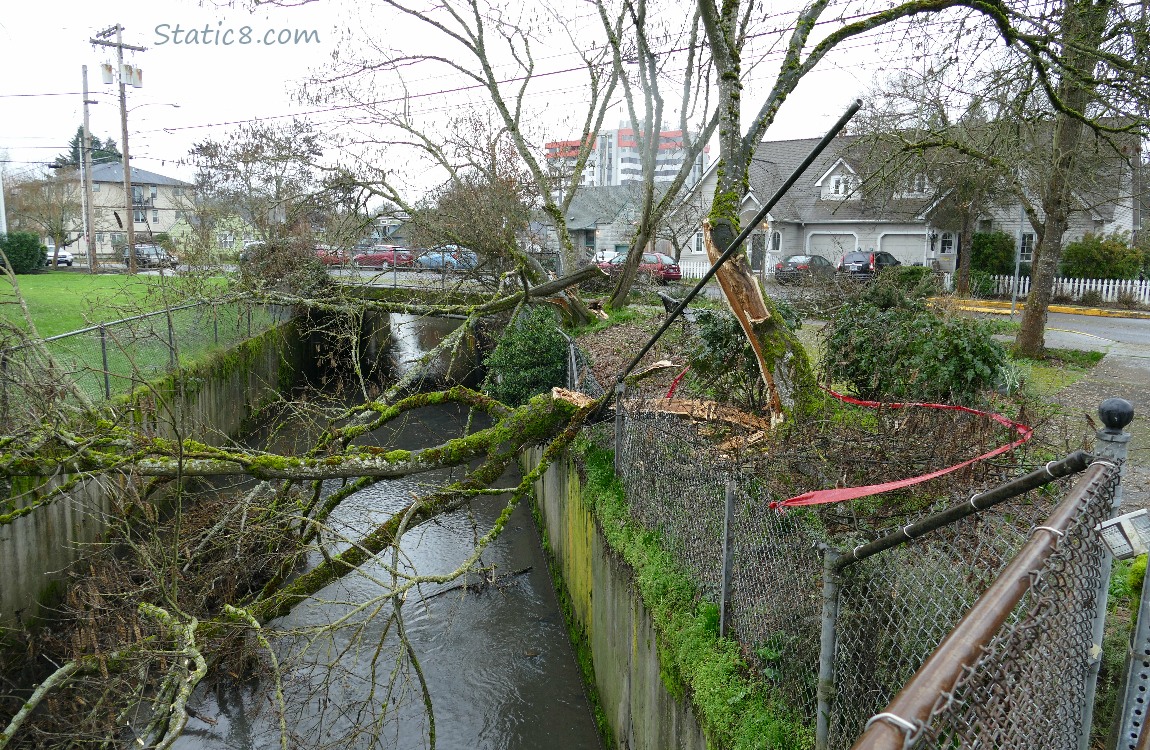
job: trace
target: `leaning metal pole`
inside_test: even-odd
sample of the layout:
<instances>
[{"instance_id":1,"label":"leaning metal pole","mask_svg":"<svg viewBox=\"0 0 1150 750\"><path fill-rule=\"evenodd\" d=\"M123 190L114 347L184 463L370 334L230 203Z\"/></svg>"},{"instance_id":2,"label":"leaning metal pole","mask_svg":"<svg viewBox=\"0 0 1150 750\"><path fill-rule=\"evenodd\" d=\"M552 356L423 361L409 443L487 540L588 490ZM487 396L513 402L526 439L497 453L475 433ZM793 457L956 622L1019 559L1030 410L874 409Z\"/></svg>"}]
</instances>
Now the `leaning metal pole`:
<instances>
[{"instance_id":1,"label":"leaning metal pole","mask_svg":"<svg viewBox=\"0 0 1150 750\"><path fill-rule=\"evenodd\" d=\"M720 256L679 304L667 317L665 322L617 377L617 381L621 381L640 363L642 359L705 286L723 264L739 250L742 244L756 227L764 220L770 211L844 127L862 106L862 99L857 99L811 151L756 215L734 239Z\"/></svg>"}]
</instances>

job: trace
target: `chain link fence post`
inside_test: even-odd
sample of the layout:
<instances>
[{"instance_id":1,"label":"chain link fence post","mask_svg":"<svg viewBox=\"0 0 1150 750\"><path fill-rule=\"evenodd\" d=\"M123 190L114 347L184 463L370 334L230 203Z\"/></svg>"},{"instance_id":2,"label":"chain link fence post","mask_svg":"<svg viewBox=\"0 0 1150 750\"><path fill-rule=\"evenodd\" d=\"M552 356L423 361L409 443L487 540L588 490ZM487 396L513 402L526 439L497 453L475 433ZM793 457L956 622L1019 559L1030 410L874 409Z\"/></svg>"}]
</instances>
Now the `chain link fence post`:
<instances>
[{"instance_id":1,"label":"chain link fence post","mask_svg":"<svg viewBox=\"0 0 1150 750\"><path fill-rule=\"evenodd\" d=\"M725 487L725 510L723 532L723 558L720 603L720 638L726 638L728 634L729 620L728 611L733 572L734 552L733 546L732 529L735 506L735 498L736 488L734 479L728 477Z\"/></svg>"},{"instance_id":2,"label":"chain link fence post","mask_svg":"<svg viewBox=\"0 0 1150 750\"><path fill-rule=\"evenodd\" d=\"M165 315L168 335L169 357L170 366L173 371L177 369L177 365L178 361L174 330L171 311L169 310Z\"/></svg>"},{"instance_id":3,"label":"chain link fence post","mask_svg":"<svg viewBox=\"0 0 1150 750\"><path fill-rule=\"evenodd\" d=\"M1119 721L1116 748L1133 750L1137 745L1139 730L1146 721L1147 691L1150 684L1150 591L1144 582L1131 648L1126 660L1124 678L1121 682L1118 700ZM1101 662L1101 654L1112 560L1111 553L1104 549L1092 640L1091 661L1088 673L1079 748L1085 750L1089 747L1096 684ZM1097 410L1105 428L1097 432L1096 455L1121 467L1123 475L1131 434L1124 430L1134 417L1132 404L1123 399L1112 398L1104 400ZM1113 502L1108 518L1116 514L1121 504L1122 490L1121 481L1114 493Z\"/></svg>"},{"instance_id":4,"label":"chain link fence post","mask_svg":"<svg viewBox=\"0 0 1150 750\"><path fill-rule=\"evenodd\" d=\"M842 556L834 549L828 545L820 544L824 556L819 664L817 694L815 750L828 750L831 713L835 690L834 671L834 663L836 654L839 606L839 592L842 578L837 565Z\"/></svg>"},{"instance_id":5,"label":"chain link fence post","mask_svg":"<svg viewBox=\"0 0 1150 750\"><path fill-rule=\"evenodd\" d=\"M625 383L621 381L615 384L615 418L614 441L614 466L616 475L621 477L621 462L623 439L623 414L622 401L625 390Z\"/></svg>"},{"instance_id":6,"label":"chain link fence post","mask_svg":"<svg viewBox=\"0 0 1150 750\"><path fill-rule=\"evenodd\" d=\"M6 349L4 352L0 353L0 378L2 378L2 382L0 382L0 417L6 424L8 417L9 404L8 393L8 353Z\"/></svg>"},{"instance_id":7,"label":"chain link fence post","mask_svg":"<svg viewBox=\"0 0 1150 750\"><path fill-rule=\"evenodd\" d=\"M107 339L105 325L99 325L99 333L102 361L102 369L104 377L104 384L105 398L109 401L111 397L110 390L110 375L107 350Z\"/></svg>"}]
</instances>

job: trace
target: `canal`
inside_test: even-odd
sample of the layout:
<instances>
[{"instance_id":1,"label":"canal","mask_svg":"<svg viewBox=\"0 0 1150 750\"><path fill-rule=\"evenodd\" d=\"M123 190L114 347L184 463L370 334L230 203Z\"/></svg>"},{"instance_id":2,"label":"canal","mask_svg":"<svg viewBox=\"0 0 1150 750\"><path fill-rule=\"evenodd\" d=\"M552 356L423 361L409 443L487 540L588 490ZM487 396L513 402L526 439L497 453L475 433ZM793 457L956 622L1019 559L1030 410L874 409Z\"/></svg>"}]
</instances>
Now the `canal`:
<instances>
[{"instance_id":1,"label":"canal","mask_svg":"<svg viewBox=\"0 0 1150 750\"><path fill-rule=\"evenodd\" d=\"M506 503L506 496L485 496L464 509L405 533L396 556L389 552L332 585L265 628L280 669L284 698L279 702L271 670L253 680L218 683L198 690L191 705L194 713L176 747L185 750L280 748L285 727L287 747L383 747L404 750L429 747L433 716L435 747L450 750L470 748L528 749L553 747L593 749L601 745L529 508L520 505L505 530L464 577L445 583L422 583L408 589L399 603L391 594L398 580L446 574L464 563ZM344 500L322 535L322 546L310 553L313 565L409 503L413 497L459 476L460 468L381 482ZM370 442L411 451L463 433L469 417L463 409L434 406L371 436ZM456 323L393 317L388 354L398 375ZM410 650L402 645L393 613L398 605ZM499 486L512 486L520 480L517 469L502 476ZM426 708L419 670L426 681L432 711Z\"/></svg>"}]
</instances>

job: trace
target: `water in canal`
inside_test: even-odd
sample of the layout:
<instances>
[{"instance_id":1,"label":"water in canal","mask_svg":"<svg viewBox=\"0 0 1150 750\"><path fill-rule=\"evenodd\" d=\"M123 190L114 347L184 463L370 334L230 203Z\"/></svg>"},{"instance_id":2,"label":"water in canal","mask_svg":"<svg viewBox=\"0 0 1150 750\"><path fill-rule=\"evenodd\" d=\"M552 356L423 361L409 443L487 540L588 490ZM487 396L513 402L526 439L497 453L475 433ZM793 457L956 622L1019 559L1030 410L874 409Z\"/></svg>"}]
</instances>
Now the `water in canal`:
<instances>
[{"instance_id":1,"label":"water in canal","mask_svg":"<svg viewBox=\"0 0 1150 750\"><path fill-rule=\"evenodd\" d=\"M478 571L450 584L430 583L408 591L402 609L406 633L425 676L433 707L436 747L446 750L472 749L601 748L529 509L519 507L502 535L482 554ZM348 575L267 628L276 632L275 653L283 665L288 747L384 747L404 750L429 747L429 723L416 673L399 648L391 613L391 553L356 573ZM255 684L221 684L196 692L194 714L176 747L185 750L280 747L280 717L271 680L266 676ZM491 497L405 534L397 570L428 577L449 572L462 563L502 509L505 497ZM335 551L397 510L432 485L449 479L449 471L378 483L344 501L325 536L325 549ZM461 433L467 416L463 410L446 407L424 410L391 433L373 436L381 443L413 450ZM394 357L400 361L438 335L418 328L428 322L398 321L413 328L409 336L393 336ZM458 588L461 582L479 583L493 576L496 582L477 591ZM502 487L518 482L518 471L503 476Z\"/></svg>"}]
</instances>

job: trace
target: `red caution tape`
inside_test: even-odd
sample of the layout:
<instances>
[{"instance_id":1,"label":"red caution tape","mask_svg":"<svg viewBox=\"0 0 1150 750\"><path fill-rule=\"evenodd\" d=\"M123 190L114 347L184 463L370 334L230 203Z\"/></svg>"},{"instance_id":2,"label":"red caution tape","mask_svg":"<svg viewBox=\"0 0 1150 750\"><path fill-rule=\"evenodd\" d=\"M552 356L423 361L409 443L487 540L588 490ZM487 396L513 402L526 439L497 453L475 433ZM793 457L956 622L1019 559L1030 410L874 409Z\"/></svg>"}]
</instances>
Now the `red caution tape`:
<instances>
[{"instance_id":1,"label":"red caution tape","mask_svg":"<svg viewBox=\"0 0 1150 750\"><path fill-rule=\"evenodd\" d=\"M829 389L824 389L832 396L846 403L873 408L885 407L892 408L918 407L963 412L989 418L1002 425L1016 430L1020 437L1012 442L998 447L990 451L952 466L918 476L872 485L811 491L782 501L769 503L769 507L776 508L801 506L837 502L870 496L922 483L958 470L983 460L1006 453L1031 439L1033 432L1031 427L1011 420L999 414L955 405L928 403L896 403L884 404L880 402L861 400L839 394Z\"/></svg>"},{"instance_id":2,"label":"red caution tape","mask_svg":"<svg viewBox=\"0 0 1150 750\"><path fill-rule=\"evenodd\" d=\"M675 392L681 380L689 370L691 366L687 366L674 378L664 399L672 399Z\"/></svg>"}]
</instances>

